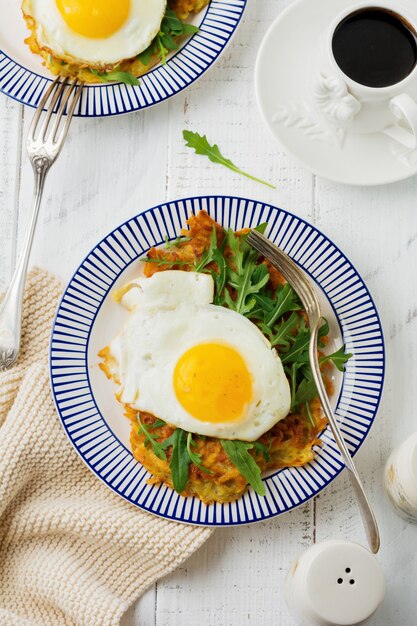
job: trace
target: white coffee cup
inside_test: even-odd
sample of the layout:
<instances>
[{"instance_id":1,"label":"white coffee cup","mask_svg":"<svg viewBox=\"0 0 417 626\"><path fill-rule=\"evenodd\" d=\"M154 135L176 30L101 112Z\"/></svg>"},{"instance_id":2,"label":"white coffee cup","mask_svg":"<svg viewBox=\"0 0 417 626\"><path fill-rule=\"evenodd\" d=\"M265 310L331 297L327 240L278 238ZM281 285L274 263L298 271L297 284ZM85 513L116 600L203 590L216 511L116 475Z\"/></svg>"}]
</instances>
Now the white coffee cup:
<instances>
[{"instance_id":1,"label":"white coffee cup","mask_svg":"<svg viewBox=\"0 0 417 626\"><path fill-rule=\"evenodd\" d=\"M312 88L312 96L316 109L336 128L351 132L364 134L381 132L410 149L417 149L417 65L410 74L395 84L385 87L372 87L358 83L344 73L337 63L333 53L332 44L334 34L337 27L345 18L364 8L388 10L398 16L417 34L417 20L398 4L384 0L379 0L374 3L365 0L351 5L338 15L327 31L322 47L320 73L315 77Z\"/></svg>"}]
</instances>

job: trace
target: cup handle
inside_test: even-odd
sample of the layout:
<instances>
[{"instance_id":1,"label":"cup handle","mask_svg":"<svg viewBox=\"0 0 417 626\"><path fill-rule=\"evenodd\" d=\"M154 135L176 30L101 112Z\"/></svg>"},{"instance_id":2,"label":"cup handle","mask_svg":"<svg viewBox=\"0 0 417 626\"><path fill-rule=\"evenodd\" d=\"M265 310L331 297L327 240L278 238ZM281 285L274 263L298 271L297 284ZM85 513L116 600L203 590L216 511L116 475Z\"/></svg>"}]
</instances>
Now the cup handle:
<instances>
[{"instance_id":1,"label":"cup handle","mask_svg":"<svg viewBox=\"0 0 417 626\"><path fill-rule=\"evenodd\" d=\"M390 137L411 150L417 149L417 103L407 94L401 94L391 99L389 103L389 108L397 120L396 123L384 129L383 132Z\"/></svg>"}]
</instances>

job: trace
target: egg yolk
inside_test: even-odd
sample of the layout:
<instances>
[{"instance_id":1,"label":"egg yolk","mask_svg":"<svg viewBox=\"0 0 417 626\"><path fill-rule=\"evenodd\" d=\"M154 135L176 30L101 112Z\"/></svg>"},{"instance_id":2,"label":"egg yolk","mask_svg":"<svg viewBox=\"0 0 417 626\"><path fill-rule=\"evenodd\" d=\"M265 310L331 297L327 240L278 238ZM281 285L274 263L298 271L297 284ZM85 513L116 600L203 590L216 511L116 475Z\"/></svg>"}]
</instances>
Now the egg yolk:
<instances>
[{"instance_id":1,"label":"egg yolk","mask_svg":"<svg viewBox=\"0 0 417 626\"><path fill-rule=\"evenodd\" d=\"M74 31L79 34L89 38L105 38L110 36L119 30L125 22L128 16L130 9L130 0L56 0L57 7L67 25Z\"/></svg>"},{"instance_id":2,"label":"egg yolk","mask_svg":"<svg viewBox=\"0 0 417 626\"><path fill-rule=\"evenodd\" d=\"M177 362L174 372L173 381L176 397L186 411L190 413L193 417L201 421L216 423L237 421L244 416L246 407L252 398L252 377L242 356L233 348L223 344L207 343L194 346L184 353Z\"/></svg>"}]
</instances>

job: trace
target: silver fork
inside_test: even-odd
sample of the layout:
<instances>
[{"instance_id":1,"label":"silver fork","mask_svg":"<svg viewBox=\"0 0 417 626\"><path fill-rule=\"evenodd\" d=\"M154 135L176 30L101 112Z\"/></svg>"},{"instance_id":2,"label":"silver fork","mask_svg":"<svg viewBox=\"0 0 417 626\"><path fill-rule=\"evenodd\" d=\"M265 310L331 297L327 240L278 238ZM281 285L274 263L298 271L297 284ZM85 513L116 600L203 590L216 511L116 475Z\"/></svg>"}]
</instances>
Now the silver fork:
<instances>
[{"instance_id":1,"label":"silver fork","mask_svg":"<svg viewBox=\"0 0 417 626\"><path fill-rule=\"evenodd\" d=\"M323 409L349 475L354 492L356 496L367 537L372 552L377 553L380 546L380 538L375 516L367 498L360 478L352 458L344 440L335 416L330 405L329 399L322 380L317 349L318 332L322 321L321 309L316 292L310 282L292 259L256 230L252 230L249 234L247 241L276 267L297 293L307 313L311 335L309 346L309 358L313 375Z\"/></svg>"},{"instance_id":2,"label":"silver fork","mask_svg":"<svg viewBox=\"0 0 417 626\"><path fill-rule=\"evenodd\" d=\"M77 79L70 83L66 77L61 83L58 76L45 93L38 106L30 127L27 143L27 151L33 168L35 180L31 220L24 244L9 287L0 307L0 371L10 368L17 360L20 349L22 302L27 268L46 176L51 166L59 155L65 141L74 111L81 94L83 83L77 85ZM52 125L51 118L55 108L58 108ZM47 106L46 115L41 123L42 112ZM64 113L67 108L66 117L60 128Z\"/></svg>"}]
</instances>

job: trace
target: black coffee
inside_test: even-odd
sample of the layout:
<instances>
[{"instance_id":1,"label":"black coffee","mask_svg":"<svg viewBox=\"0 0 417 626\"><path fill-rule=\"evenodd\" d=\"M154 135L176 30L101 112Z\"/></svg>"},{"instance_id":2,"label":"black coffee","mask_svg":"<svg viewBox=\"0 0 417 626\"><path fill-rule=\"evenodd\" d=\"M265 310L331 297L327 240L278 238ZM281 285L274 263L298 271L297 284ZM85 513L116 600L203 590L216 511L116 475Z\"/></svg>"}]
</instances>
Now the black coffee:
<instances>
[{"instance_id":1,"label":"black coffee","mask_svg":"<svg viewBox=\"0 0 417 626\"><path fill-rule=\"evenodd\" d=\"M366 8L353 13L340 22L333 35L332 44L333 55L340 69L349 77L355 81L366 86L380 88L398 83L410 74L417 62L417 35L409 24L399 14L380 8Z\"/></svg>"}]
</instances>

